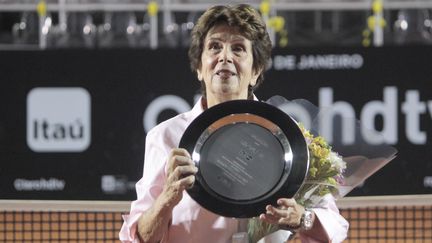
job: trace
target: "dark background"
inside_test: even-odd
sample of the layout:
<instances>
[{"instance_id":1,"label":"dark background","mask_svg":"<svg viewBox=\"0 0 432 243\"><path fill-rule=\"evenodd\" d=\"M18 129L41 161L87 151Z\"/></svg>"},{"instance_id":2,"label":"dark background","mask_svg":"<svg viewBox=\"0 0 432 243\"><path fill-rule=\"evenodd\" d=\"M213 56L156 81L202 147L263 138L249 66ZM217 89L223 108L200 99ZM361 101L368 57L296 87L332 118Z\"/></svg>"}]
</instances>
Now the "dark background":
<instances>
[{"instance_id":1,"label":"dark background","mask_svg":"<svg viewBox=\"0 0 432 243\"><path fill-rule=\"evenodd\" d=\"M132 200L136 197L133 185L142 176L145 135L143 124L143 115L148 104L158 96L170 94L182 97L192 106L194 97L199 91L199 84L194 74L190 70L186 50L124 50L59 50L37 51L0 51L0 199ZM351 104L359 115L364 104L372 100L383 100L383 87L394 86L398 88L398 144L392 144L398 151L398 157L366 181L362 187L354 190L350 195L381 195L432 194L432 189L424 184L425 177L432 176L432 115L428 110L420 116L421 129L427 133L427 143L420 145L412 144L405 136L405 115L400 111L407 89L420 91L420 100L432 102L432 69L430 63L432 48L425 46L408 46L402 47L366 48L303 48L275 50L272 55L337 54L362 54L364 65L358 69L279 70L269 69L265 75L265 82L255 94L264 101L274 95L280 95L288 99L303 98L318 104L318 92L321 87L333 87L333 101L345 101ZM91 144L87 150L81 153L37 153L30 150L26 142L26 98L29 91L36 87L84 87L91 94ZM66 185L63 191L17 191L13 184L16 178L28 179L55 178L64 180ZM101 188L101 175L113 175L125 181L127 189L116 193L105 193ZM176 113L168 110L161 113L159 120L163 120Z\"/></svg>"}]
</instances>

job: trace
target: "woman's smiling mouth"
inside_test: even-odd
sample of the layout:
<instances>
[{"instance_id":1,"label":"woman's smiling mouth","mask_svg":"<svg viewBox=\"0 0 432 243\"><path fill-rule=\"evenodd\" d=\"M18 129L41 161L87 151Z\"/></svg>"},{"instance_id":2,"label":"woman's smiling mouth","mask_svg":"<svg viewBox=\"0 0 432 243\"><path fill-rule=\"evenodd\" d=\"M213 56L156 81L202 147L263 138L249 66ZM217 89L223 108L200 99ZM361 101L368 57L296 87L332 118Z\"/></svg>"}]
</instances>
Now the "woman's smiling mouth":
<instances>
[{"instance_id":1,"label":"woman's smiling mouth","mask_svg":"<svg viewBox=\"0 0 432 243\"><path fill-rule=\"evenodd\" d=\"M216 75L220 76L222 78L228 78L232 76L234 76L237 74L229 70L225 69L221 69L222 70L218 70L216 73Z\"/></svg>"}]
</instances>

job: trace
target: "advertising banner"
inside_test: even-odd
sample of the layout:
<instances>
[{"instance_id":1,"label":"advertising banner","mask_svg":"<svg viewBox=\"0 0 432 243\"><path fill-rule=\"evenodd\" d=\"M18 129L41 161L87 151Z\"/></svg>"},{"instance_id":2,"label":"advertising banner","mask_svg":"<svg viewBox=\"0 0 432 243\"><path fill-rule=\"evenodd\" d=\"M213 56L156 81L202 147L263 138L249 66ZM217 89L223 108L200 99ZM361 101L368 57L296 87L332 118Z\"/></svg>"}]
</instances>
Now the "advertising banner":
<instances>
[{"instance_id":1,"label":"advertising banner","mask_svg":"<svg viewBox=\"0 0 432 243\"><path fill-rule=\"evenodd\" d=\"M200 93L200 84L195 75L190 69L186 50L59 50L37 51L0 51L0 199L132 200L136 197L134 185L142 176L146 132L159 122L191 108ZM321 125L323 134L332 141L333 129L341 129L337 132L342 145L350 146L356 138L348 122L336 127L331 125L338 116L354 117L367 127L372 136L363 138L371 145L389 144L399 151L396 158L350 193L350 195L387 195L432 194L432 70L428 61L432 56L432 48L427 46L364 48L309 48L274 50L271 64L265 74L265 81L256 92L256 96L263 101L277 94L289 100L304 99L325 110L325 118ZM308 124L308 116L300 112L301 121Z\"/></svg>"}]
</instances>

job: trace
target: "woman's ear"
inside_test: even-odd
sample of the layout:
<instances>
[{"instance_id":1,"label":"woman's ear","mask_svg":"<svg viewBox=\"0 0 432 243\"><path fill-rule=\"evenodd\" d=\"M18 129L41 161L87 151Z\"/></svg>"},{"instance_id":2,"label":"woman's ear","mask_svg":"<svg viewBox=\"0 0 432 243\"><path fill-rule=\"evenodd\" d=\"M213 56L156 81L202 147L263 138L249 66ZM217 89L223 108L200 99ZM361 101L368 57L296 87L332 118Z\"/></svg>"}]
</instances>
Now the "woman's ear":
<instances>
[{"instance_id":1,"label":"woman's ear","mask_svg":"<svg viewBox=\"0 0 432 243\"><path fill-rule=\"evenodd\" d=\"M203 81L203 77L201 72L200 69L198 69L196 70L197 74L197 77L199 81Z\"/></svg>"},{"instance_id":2,"label":"woman's ear","mask_svg":"<svg viewBox=\"0 0 432 243\"><path fill-rule=\"evenodd\" d=\"M255 72L254 73L252 77L251 78L249 85L252 87L254 87L256 85L258 77L259 77L262 71L262 69L258 70L258 72L253 71Z\"/></svg>"}]
</instances>

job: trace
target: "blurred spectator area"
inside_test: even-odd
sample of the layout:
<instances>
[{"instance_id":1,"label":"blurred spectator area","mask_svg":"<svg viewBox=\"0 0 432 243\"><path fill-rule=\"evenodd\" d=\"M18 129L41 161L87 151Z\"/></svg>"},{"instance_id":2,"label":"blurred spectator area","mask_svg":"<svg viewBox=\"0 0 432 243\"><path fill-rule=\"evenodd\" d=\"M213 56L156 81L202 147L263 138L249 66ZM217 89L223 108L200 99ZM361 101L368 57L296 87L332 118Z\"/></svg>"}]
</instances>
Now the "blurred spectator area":
<instances>
[{"instance_id":1,"label":"blurred spectator area","mask_svg":"<svg viewBox=\"0 0 432 243\"><path fill-rule=\"evenodd\" d=\"M40 17L36 10L40 0L0 0L0 49L57 48L152 48L162 47L175 48L186 48L189 44L189 35L194 23L203 11L215 3L209 0L156 0L158 10L155 16L148 12L149 0L45 0L47 12L45 17ZM315 46L319 45L338 46L361 46L371 42L374 33L370 28L370 16L374 16L371 0L275 0L270 2L269 18L278 17L284 22L282 30L271 32L275 46ZM383 0L382 25L384 45L432 44L432 0ZM248 2L259 9L262 1L253 0ZM236 1L225 1L232 4ZM225 4L222 0L217 4Z\"/></svg>"}]
</instances>

